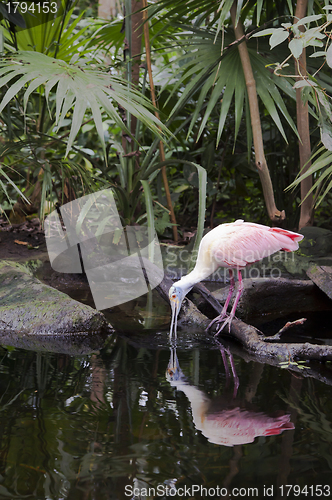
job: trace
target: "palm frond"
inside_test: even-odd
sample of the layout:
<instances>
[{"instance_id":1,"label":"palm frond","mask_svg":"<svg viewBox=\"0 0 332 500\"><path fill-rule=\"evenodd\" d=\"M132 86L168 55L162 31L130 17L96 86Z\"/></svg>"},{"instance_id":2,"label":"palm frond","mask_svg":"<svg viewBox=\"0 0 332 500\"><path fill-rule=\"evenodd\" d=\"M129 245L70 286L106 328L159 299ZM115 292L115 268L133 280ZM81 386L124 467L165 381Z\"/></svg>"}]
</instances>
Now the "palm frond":
<instances>
[{"instance_id":1,"label":"palm frond","mask_svg":"<svg viewBox=\"0 0 332 500\"><path fill-rule=\"evenodd\" d=\"M221 36L215 37L216 30L193 28L183 24L183 32L178 33L179 47L184 53L178 59L178 83L173 88L173 94L182 88L182 92L171 114L177 114L198 91L199 95L189 129L190 133L202 112L203 104L207 102L197 137L198 141L212 112L216 106L220 106L220 115L217 138L217 144L221 137L228 111L233 100L235 104L235 130L237 135L243 111L243 105L247 97L246 84L238 51L236 47L222 51L222 43ZM290 82L272 75L266 66L269 61L266 57L249 48L249 53L257 87L258 94L267 110L287 143L287 138L280 117L280 112L296 135L297 130L293 120L288 111L279 90L284 91L295 100L295 92ZM226 31L224 37L224 42L230 44L233 40L231 34Z\"/></svg>"},{"instance_id":2,"label":"palm frond","mask_svg":"<svg viewBox=\"0 0 332 500\"><path fill-rule=\"evenodd\" d=\"M104 50L106 54L111 48L113 57L116 58L119 52L123 50L125 36L123 28L123 20L116 19L110 22L104 22L96 31L88 42L87 44L87 48L96 48L99 50Z\"/></svg>"},{"instance_id":3,"label":"palm frond","mask_svg":"<svg viewBox=\"0 0 332 500\"><path fill-rule=\"evenodd\" d=\"M327 193L331 190L332 184L332 152L328 150L323 146L312 155L310 160L312 163L306 172L301 174L301 171L297 177L286 189L287 190L293 189L300 185L301 182L309 176L314 175L314 182L312 186L301 203L313 192L316 191L316 208L322 202ZM320 193L325 185L325 191L321 194Z\"/></svg>"},{"instance_id":4,"label":"palm frond","mask_svg":"<svg viewBox=\"0 0 332 500\"><path fill-rule=\"evenodd\" d=\"M220 5L220 1L216 0L203 0L198 3L197 0L188 0L186 3L181 0L161 0L151 7L150 12L150 17L158 15L159 19L175 20L173 19L185 18L190 21L195 19L202 15L206 17L210 15L214 15ZM222 0L223 4L226 0Z\"/></svg>"},{"instance_id":5,"label":"palm frond","mask_svg":"<svg viewBox=\"0 0 332 500\"><path fill-rule=\"evenodd\" d=\"M30 82L24 97L25 107L31 93L37 86L41 85L45 86L45 97L49 101L49 93L57 84L57 90L55 94L56 106L56 115L55 124L59 128L69 109L73 107L72 123L66 151L67 156L83 121L84 114L87 109L91 109L96 128L105 153L105 146L101 115L105 112L122 129L131 135L115 109L115 105L120 106L135 116L158 136L162 139L167 132L166 127L152 114L153 107L149 101L136 90L128 87L128 83L117 77L106 74L100 71L67 63L42 54L30 51L23 51L3 59L0 63L0 88L12 82L0 104L0 111Z\"/></svg>"}]
</instances>

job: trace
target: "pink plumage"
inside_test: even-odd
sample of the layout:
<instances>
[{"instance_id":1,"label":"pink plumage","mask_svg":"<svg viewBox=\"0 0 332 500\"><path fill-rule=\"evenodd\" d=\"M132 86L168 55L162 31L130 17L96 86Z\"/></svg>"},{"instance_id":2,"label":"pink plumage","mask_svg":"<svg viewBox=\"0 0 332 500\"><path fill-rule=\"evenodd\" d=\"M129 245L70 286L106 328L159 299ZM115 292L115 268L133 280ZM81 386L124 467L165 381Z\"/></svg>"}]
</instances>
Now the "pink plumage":
<instances>
[{"instance_id":1,"label":"pink plumage","mask_svg":"<svg viewBox=\"0 0 332 500\"><path fill-rule=\"evenodd\" d=\"M285 430L290 430L294 429L294 425L290 420L290 415L285 415L277 417L271 417L261 412L259 413L238 408L224 410L218 413L207 414L205 427L209 431L204 433L210 442L227 446L232 446L240 444L252 443L257 436L266 436L279 435Z\"/></svg>"},{"instance_id":2,"label":"pink plumage","mask_svg":"<svg viewBox=\"0 0 332 500\"><path fill-rule=\"evenodd\" d=\"M297 242L302 240L303 239L303 235L297 233L282 229L278 227L272 227L274 228L269 228L270 232L278 234L280 237L282 236L286 238L284 241L286 242L286 246L290 245L289 244L289 238L294 242L298 243ZM286 248L282 248L282 250L291 251L293 251ZM299 248L297 244L296 249ZM281 242L281 237L280 240Z\"/></svg>"},{"instance_id":3,"label":"pink plumage","mask_svg":"<svg viewBox=\"0 0 332 500\"><path fill-rule=\"evenodd\" d=\"M298 243L303 237L303 236L293 232L252 223L248 223L240 220L233 223L220 225L208 233L202 240L198 256L197 262L200 268L204 265L207 269L212 264L214 268L212 272L219 267L242 269L248 265L261 260L266 257L280 250L293 251L298 249Z\"/></svg>"},{"instance_id":4,"label":"pink plumage","mask_svg":"<svg viewBox=\"0 0 332 500\"><path fill-rule=\"evenodd\" d=\"M230 327L236 308L243 289L241 270L251 264L282 250L290 252L298 249L298 242L303 239L303 235L276 227L272 228L259 224L238 220L233 223L227 223L218 226L206 234L201 241L194 270L171 287L169 294L172 310L172 319L170 333L171 337L173 324L176 332L176 322L183 298L190 291L194 284L205 279L220 267L228 268L230 276L230 291L221 314L210 323L209 327L216 322L222 323L217 333L221 331L227 323ZM227 309L235 286L233 269L237 269L239 285L230 315L227 315Z\"/></svg>"}]
</instances>

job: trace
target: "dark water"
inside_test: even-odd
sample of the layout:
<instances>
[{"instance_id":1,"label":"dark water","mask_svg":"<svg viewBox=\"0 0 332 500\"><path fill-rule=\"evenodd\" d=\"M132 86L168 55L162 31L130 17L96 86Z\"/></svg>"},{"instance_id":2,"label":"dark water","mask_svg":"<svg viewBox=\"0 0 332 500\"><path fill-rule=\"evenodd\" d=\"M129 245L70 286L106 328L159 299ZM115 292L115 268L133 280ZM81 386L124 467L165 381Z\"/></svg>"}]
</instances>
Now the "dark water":
<instances>
[{"instance_id":1,"label":"dark water","mask_svg":"<svg viewBox=\"0 0 332 500\"><path fill-rule=\"evenodd\" d=\"M178 348L176 353L166 346L157 348L130 343L119 335L107 338L104 348L93 354L77 356L0 348L1 437L0 448L0 499L54 499L90 500L145 498L328 498L332 479L332 428L331 365L308 365L297 373L275 366L254 362L235 350L234 363L239 382L237 391L229 362L227 376L221 351L216 347ZM158 334L161 339L168 334L165 330Z\"/></svg>"}]
</instances>

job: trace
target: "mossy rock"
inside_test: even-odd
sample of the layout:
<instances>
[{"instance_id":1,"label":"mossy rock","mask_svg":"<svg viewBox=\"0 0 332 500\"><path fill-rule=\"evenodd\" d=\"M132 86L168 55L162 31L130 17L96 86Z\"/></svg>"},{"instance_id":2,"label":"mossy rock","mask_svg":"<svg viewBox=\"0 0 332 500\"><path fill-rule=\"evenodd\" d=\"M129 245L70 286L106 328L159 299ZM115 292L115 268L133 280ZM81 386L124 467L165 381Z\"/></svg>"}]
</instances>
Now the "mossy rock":
<instances>
[{"instance_id":1,"label":"mossy rock","mask_svg":"<svg viewBox=\"0 0 332 500\"><path fill-rule=\"evenodd\" d=\"M300 243L300 247L298 253L304 256L321 257L332 256L332 231L323 228L315 227L305 227L301 229L300 233L304 235L304 239Z\"/></svg>"},{"instance_id":2,"label":"mossy rock","mask_svg":"<svg viewBox=\"0 0 332 500\"><path fill-rule=\"evenodd\" d=\"M52 335L67 334L76 334L82 332L95 332L105 327L107 323L103 314L88 306L80 303L72 299L65 294L42 283L32 275L30 270L23 265L7 261L0 261L0 332L6 332L10 331L20 336L28 334Z\"/></svg>"}]
</instances>

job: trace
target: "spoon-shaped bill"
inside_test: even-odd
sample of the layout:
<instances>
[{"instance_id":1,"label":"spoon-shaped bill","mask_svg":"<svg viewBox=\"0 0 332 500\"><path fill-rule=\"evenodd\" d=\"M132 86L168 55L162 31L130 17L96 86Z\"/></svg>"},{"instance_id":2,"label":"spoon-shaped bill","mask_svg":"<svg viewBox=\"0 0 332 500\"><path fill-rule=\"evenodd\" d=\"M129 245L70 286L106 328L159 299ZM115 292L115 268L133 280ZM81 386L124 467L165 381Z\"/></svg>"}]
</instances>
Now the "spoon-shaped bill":
<instances>
[{"instance_id":1,"label":"spoon-shaped bill","mask_svg":"<svg viewBox=\"0 0 332 500\"><path fill-rule=\"evenodd\" d=\"M176 299L171 301L171 309L172 313L170 329L170 339L172 339L173 333L174 330L174 337L176 340L177 336L177 319L180 308L180 304L179 300Z\"/></svg>"}]
</instances>

